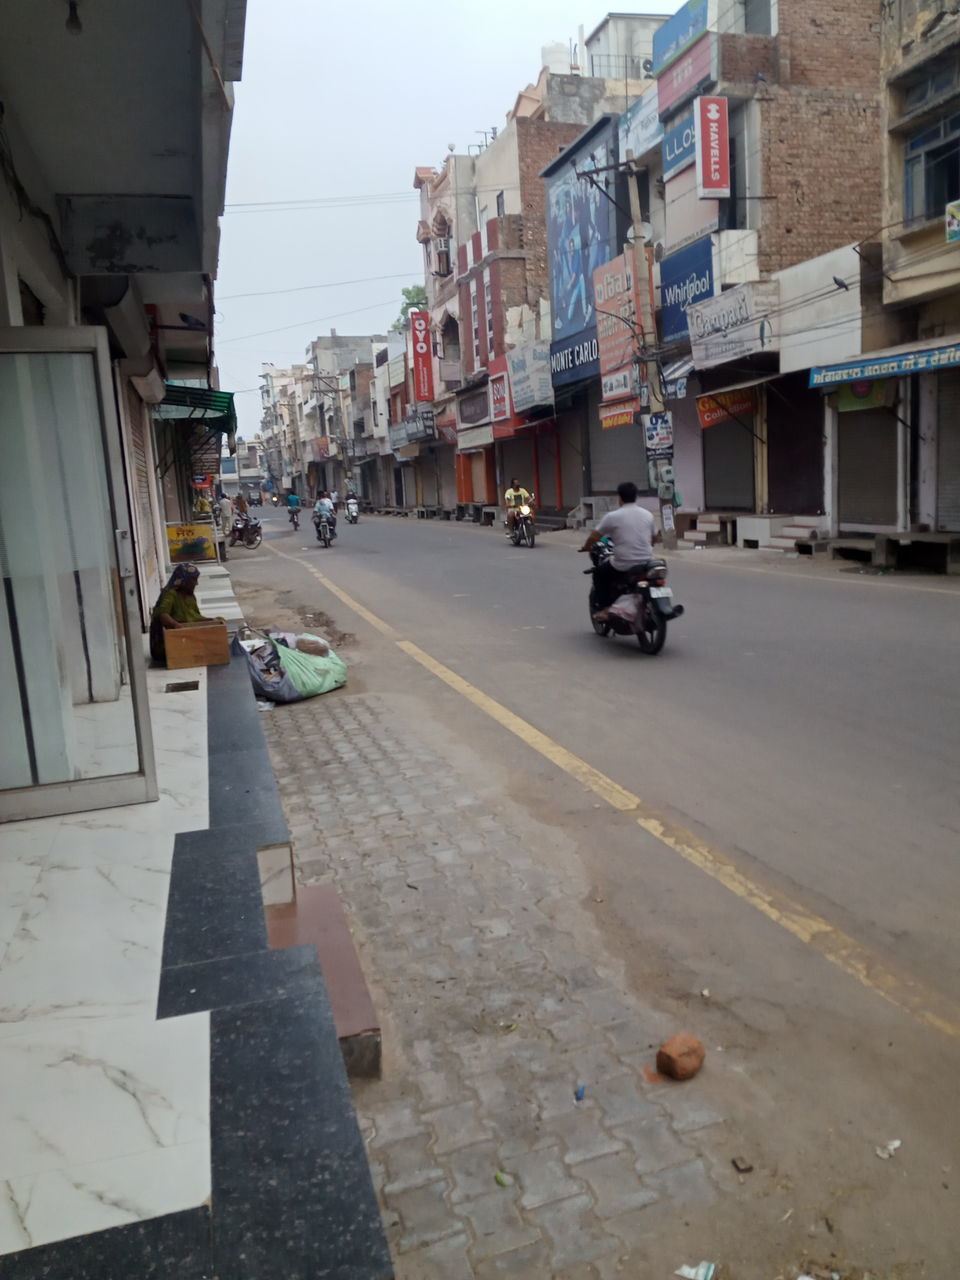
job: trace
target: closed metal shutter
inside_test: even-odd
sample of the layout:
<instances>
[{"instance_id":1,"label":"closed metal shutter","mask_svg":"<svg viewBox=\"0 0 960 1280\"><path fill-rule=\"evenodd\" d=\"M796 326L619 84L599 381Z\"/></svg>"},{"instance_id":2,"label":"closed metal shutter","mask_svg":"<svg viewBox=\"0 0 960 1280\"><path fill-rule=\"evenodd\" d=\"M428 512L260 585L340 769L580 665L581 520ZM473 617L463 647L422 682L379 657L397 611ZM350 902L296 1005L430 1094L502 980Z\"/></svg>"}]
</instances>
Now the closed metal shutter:
<instances>
[{"instance_id":1,"label":"closed metal shutter","mask_svg":"<svg viewBox=\"0 0 960 1280\"><path fill-rule=\"evenodd\" d=\"M951 371L938 374L938 459L937 482L937 528L943 531L960 531L960 372Z\"/></svg>"},{"instance_id":2,"label":"closed metal shutter","mask_svg":"<svg viewBox=\"0 0 960 1280\"><path fill-rule=\"evenodd\" d=\"M745 416L741 421L726 419L702 430L705 506L708 511L753 511L755 506L754 439L754 416Z\"/></svg>"},{"instance_id":3,"label":"closed metal shutter","mask_svg":"<svg viewBox=\"0 0 960 1280\"><path fill-rule=\"evenodd\" d=\"M641 426L631 424L605 429L601 427L599 416L599 389L595 392L591 389L588 407L591 494L614 494L621 482L630 480L645 490L647 469L643 430Z\"/></svg>"},{"instance_id":4,"label":"closed metal shutter","mask_svg":"<svg viewBox=\"0 0 960 1280\"><path fill-rule=\"evenodd\" d=\"M146 411L140 398L128 382L127 387L127 415L130 427L130 465L133 487L132 503L133 507L134 530L138 551L138 566L142 616L146 621L159 590L161 566L158 562L155 525L151 497L152 474L147 449L147 433Z\"/></svg>"},{"instance_id":5,"label":"closed metal shutter","mask_svg":"<svg viewBox=\"0 0 960 1280\"><path fill-rule=\"evenodd\" d=\"M880 408L839 413L837 430L838 512L840 525L862 525L895 526L897 518L897 421L891 411Z\"/></svg>"}]
</instances>

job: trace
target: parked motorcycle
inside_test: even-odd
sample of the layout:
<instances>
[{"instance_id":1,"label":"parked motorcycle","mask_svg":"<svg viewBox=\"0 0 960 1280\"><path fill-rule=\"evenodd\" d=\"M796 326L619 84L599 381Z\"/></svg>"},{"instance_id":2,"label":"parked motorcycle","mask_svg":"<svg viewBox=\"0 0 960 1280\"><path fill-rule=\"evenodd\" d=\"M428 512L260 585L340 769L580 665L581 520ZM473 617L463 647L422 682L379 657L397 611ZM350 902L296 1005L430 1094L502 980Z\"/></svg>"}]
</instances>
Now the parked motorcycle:
<instances>
[{"instance_id":1,"label":"parked motorcycle","mask_svg":"<svg viewBox=\"0 0 960 1280\"><path fill-rule=\"evenodd\" d=\"M238 514L235 520L229 536L228 546L232 547L239 543L249 549L256 549L262 543L262 528L260 520L250 515Z\"/></svg>"},{"instance_id":2,"label":"parked motorcycle","mask_svg":"<svg viewBox=\"0 0 960 1280\"><path fill-rule=\"evenodd\" d=\"M535 546L536 533L533 509L534 494L530 494L530 504L525 504L516 509L516 518L512 531L507 520L507 535L513 546L525 545L531 549Z\"/></svg>"},{"instance_id":3,"label":"parked motorcycle","mask_svg":"<svg viewBox=\"0 0 960 1280\"><path fill-rule=\"evenodd\" d=\"M673 603L673 592L666 584L668 569L665 561L659 557L621 573L622 584L621 593L604 618L597 618L599 603L596 574L598 569L608 562L613 553L613 543L603 537L590 551L593 568L583 571L593 577L589 599L591 622L595 632L604 637L611 634L636 636L641 652L656 656L662 649L666 639L668 622L684 615L684 606Z\"/></svg>"},{"instance_id":4,"label":"parked motorcycle","mask_svg":"<svg viewBox=\"0 0 960 1280\"><path fill-rule=\"evenodd\" d=\"M325 548L331 548L333 532L331 525L329 516L325 510L319 513L315 513L313 518L315 526L317 539L323 544Z\"/></svg>"},{"instance_id":5,"label":"parked motorcycle","mask_svg":"<svg viewBox=\"0 0 960 1280\"><path fill-rule=\"evenodd\" d=\"M358 523L359 515L359 504L357 498L351 497L346 500L346 514L348 522L354 525Z\"/></svg>"}]
</instances>

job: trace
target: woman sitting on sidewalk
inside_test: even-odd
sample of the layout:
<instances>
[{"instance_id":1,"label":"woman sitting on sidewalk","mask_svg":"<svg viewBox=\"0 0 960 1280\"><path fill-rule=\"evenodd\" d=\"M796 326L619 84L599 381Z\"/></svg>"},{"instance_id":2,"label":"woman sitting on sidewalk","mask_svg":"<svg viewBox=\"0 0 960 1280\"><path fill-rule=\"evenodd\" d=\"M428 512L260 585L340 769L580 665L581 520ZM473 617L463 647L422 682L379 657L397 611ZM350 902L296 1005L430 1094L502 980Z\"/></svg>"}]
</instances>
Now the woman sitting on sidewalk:
<instances>
[{"instance_id":1,"label":"woman sitting on sidewalk","mask_svg":"<svg viewBox=\"0 0 960 1280\"><path fill-rule=\"evenodd\" d=\"M207 618L202 615L195 598L195 590L200 574L199 570L194 564L182 564L175 567L167 583L163 589L152 612L150 631L150 650L152 659L160 665L166 665L164 631L202 622L215 622L223 620Z\"/></svg>"}]
</instances>

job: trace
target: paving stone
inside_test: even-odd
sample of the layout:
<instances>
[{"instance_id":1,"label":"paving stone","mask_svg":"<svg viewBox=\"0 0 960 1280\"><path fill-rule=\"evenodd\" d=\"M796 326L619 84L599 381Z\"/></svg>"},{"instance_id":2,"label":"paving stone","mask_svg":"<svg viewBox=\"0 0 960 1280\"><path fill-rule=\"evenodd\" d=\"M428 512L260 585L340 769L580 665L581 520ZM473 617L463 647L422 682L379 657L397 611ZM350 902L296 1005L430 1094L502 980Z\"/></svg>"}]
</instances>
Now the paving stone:
<instances>
[{"instance_id":1,"label":"paving stone","mask_svg":"<svg viewBox=\"0 0 960 1280\"><path fill-rule=\"evenodd\" d=\"M497 1187L495 1176L499 1167L498 1145L493 1141L473 1145L453 1152L446 1158L445 1163L453 1184L450 1200L455 1204L493 1192Z\"/></svg>"},{"instance_id":2,"label":"paving stone","mask_svg":"<svg viewBox=\"0 0 960 1280\"><path fill-rule=\"evenodd\" d=\"M551 1241L553 1265L556 1270L591 1262L599 1258L623 1252L619 1241L600 1227L594 1216L589 1195L585 1195L568 1200L559 1201L530 1212L530 1219L545 1231Z\"/></svg>"},{"instance_id":3,"label":"paving stone","mask_svg":"<svg viewBox=\"0 0 960 1280\"><path fill-rule=\"evenodd\" d=\"M573 1165L581 1161L623 1150L624 1143L606 1131L601 1124L601 1117L598 1110L585 1108L569 1115L556 1117L550 1124L551 1131L561 1139L566 1148L565 1163Z\"/></svg>"},{"instance_id":4,"label":"paving stone","mask_svg":"<svg viewBox=\"0 0 960 1280\"><path fill-rule=\"evenodd\" d=\"M660 1116L658 1109L643 1093L635 1077L630 1074L602 1080L591 1087L589 1097L601 1110L607 1127L611 1128L634 1119L647 1119L655 1122Z\"/></svg>"},{"instance_id":5,"label":"paving stone","mask_svg":"<svg viewBox=\"0 0 960 1280\"><path fill-rule=\"evenodd\" d=\"M657 1089L650 1094L651 1099L666 1109L669 1114L672 1125L677 1132L690 1133L706 1127L724 1122L728 1118L719 1112L709 1101L704 1100L700 1086L692 1088L674 1085L664 1089Z\"/></svg>"},{"instance_id":6,"label":"paving stone","mask_svg":"<svg viewBox=\"0 0 960 1280\"><path fill-rule=\"evenodd\" d=\"M425 1132L380 1148L378 1153L385 1166L387 1175L383 1189L385 1193L394 1194L413 1189L444 1178L444 1170L438 1166L429 1149L429 1134Z\"/></svg>"},{"instance_id":7,"label":"paving stone","mask_svg":"<svg viewBox=\"0 0 960 1280\"><path fill-rule=\"evenodd\" d=\"M521 1192L520 1203L523 1210L534 1209L557 1200L570 1198L584 1192L584 1186L565 1164L560 1147L552 1147L536 1152L529 1153L503 1160L505 1170L518 1179Z\"/></svg>"},{"instance_id":8,"label":"paving stone","mask_svg":"<svg viewBox=\"0 0 960 1280\"><path fill-rule=\"evenodd\" d=\"M401 1232L397 1242L397 1249L402 1253L460 1233L463 1228L451 1214L445 1195L448 1185L444 1180L423 1187L393 1194L385 1193L386 1205L400 1215Z\"/></svg>"},{"instance_id":9,"label":"paving stone","mask_svg":"<svg viewBox=\"0 0 960 1280\"><path fill-rule=\"evenodd\" d=\"M683 1208L683 1212L692 1212L711 1205L717 1200L717 1191L708 1177L703 1160L697 1159L644 1178L645 1184L661 1198Z\"/></svg>"},{"instance_id":10,"label":"paving stone","mask_svg":"<svg viewBox=\"0 0 960 1280\"><path fill-rule=\"evenodd\" d=\"M375 1133L370 1142L371 1147L379 1147L411 1137L416 1134L425 1132L426 1125L413 1104L409 1102L401 1102L379 1108L374 1117Z\"/></svg>"},{"instance_id":11,"label":"paving stone","mask_svg":"<svg viewBox=\"0 0 960 1280\"><path fill-rule=\"evenodd\" d=\"M418 1074L416 1081L426 1108L435 1109L471 1100L472 1095L465 1082L461 1064L455 1058L449 1058L435 1069L427 1069Z\"/></svg>"},{"instance_id":12,"label":"paving stone","mask_svg":"<svg viewBox=\"0 0 960 1280\"><path fill-rule=\"evenodd\" d=\"M617 1137L629 1145L635 1158L635 1168L642 1175L651 1174L688 1161L691 1155L690 1148L684 1145L659 1116L629 1122L612 1130Z\"/></svg>"},{"instance_id":13,"label":"paving stone","mask_svg":"<svg viewBox=\"0 0 960 1280\"><path fill-rule=\"evenodd\" d=\"M602 1219L653 1203L658 1197L656 1192L642 1184L640 1176L635 1169L632 1153L624 1152L580 1163L577 1167L577 1176L585 1181L593 1194L597 1216Z\"/></svg>"},{"instance_id":14,"label":"paving stone","mask_svg":"<svg viewBox=\"0 0 960 1280\"><path fill-rule=\"evenodd\" d=\"M546 1243L541 1241L489 1260L480 1264L475 1273L477 1280L496 1280L500 1277L514 1277L518 1280L552 1280L555 1275L550 1250Z\"/></svg>"},{"instance_id":15,"label":"paving stone","mask_svg":"<svg viewBox=\"0 0 960 1280\"><path fill-rule=\"evenodd\" d=\"M473 1232L475 1242L471 1251L474 1261L479 1262L512 1251L533 1243L539 1239L539 1231L523 1221L516 1205L513 1188L502 1188L494 1192L454 1206L454 1211L469 1222Z\"/></svg>"},{"instance_id":16,"label":"paving stone","mask_svg":"<svg viewBox=\"0 0 960 1280\"><path fill-rule=\"evenodd\" d=\"M474 1280L476 1274L469 1256L470 1237L464 1232L405 1254L400 1258L395 1271L396 1280Z\"/></svg>"},{"instance_id":17,"label":"paving stone","mask_svg":"<svg viewBox=\"0 0 960 1280\"><path fill-rule=\"evenodd\" d=\"M479 1119L477 1104L471 1101L450 1106L424 1113L422 1120L432 1128L436 1136L434 1151L438 1156L491 1137L489 1127Z\"/></svg>"}]
</instances>

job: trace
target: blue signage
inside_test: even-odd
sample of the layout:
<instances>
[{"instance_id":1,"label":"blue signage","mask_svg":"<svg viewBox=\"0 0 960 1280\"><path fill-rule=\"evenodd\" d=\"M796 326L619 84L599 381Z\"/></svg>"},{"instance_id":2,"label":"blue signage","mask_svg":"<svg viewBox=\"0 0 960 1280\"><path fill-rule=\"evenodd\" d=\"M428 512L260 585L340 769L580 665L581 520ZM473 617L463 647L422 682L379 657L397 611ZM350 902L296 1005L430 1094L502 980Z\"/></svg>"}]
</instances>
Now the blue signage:
<instances>
[{"instance_id":1,"label":"blue signage","mask_svg":"<svg viewBox=\"0 0 960 1280\"><path fill-rule=\"evenodd\" d=\"M653 34L653 76L657 76L679 57L710 27L710 0L689 0L686 4Z\"/></svg>"},{"instance_id":2,"label":"blue signage","mask_svg":"<svg viewBox=\"0 0 960 1280\"><path fill-rule=\"evenodd\" d=\"M715 295L712 239L708 236L665 258L660 264L661 282L661 310L662 342L668 342L687 339L689 332L686 312L690 306Z\"/></svg>"},{"instance_id":3,"label":"blue signage","mask_svg":"<svg viewBox=\"0 0 960 1280\"><path fill-rule=\"evenodd\" d=\"M678 123L665 133L662 145L662 177L667 180L687 168L695 162L696 154L696 134L694 114L692 110Z\"/></svg>"},{"instance_id":4,"label":"blue signage","mask_svg":"<svg viewBox=\"0 0 960 1280\"><path fill-rule=\"evenodd\" d=\"M591 328L551 344L550 359L552 383L555 387L593 378L598 378L600 374L599 352L596 327Z\"/></svg>"},{"instance_id":5,"label":"blue signage","mask_svg":"<svg viewBox=\"0 0 960 1280\"><path fill-rule=\"evenodd\" d=\"M935 372L940 369L957 367L960 363L960 344L951 344L906 352L861 356L858 361L810 369L810 388L823 388L856 381L879 379L925 372Z\"/></svg>"}]
</instances>

